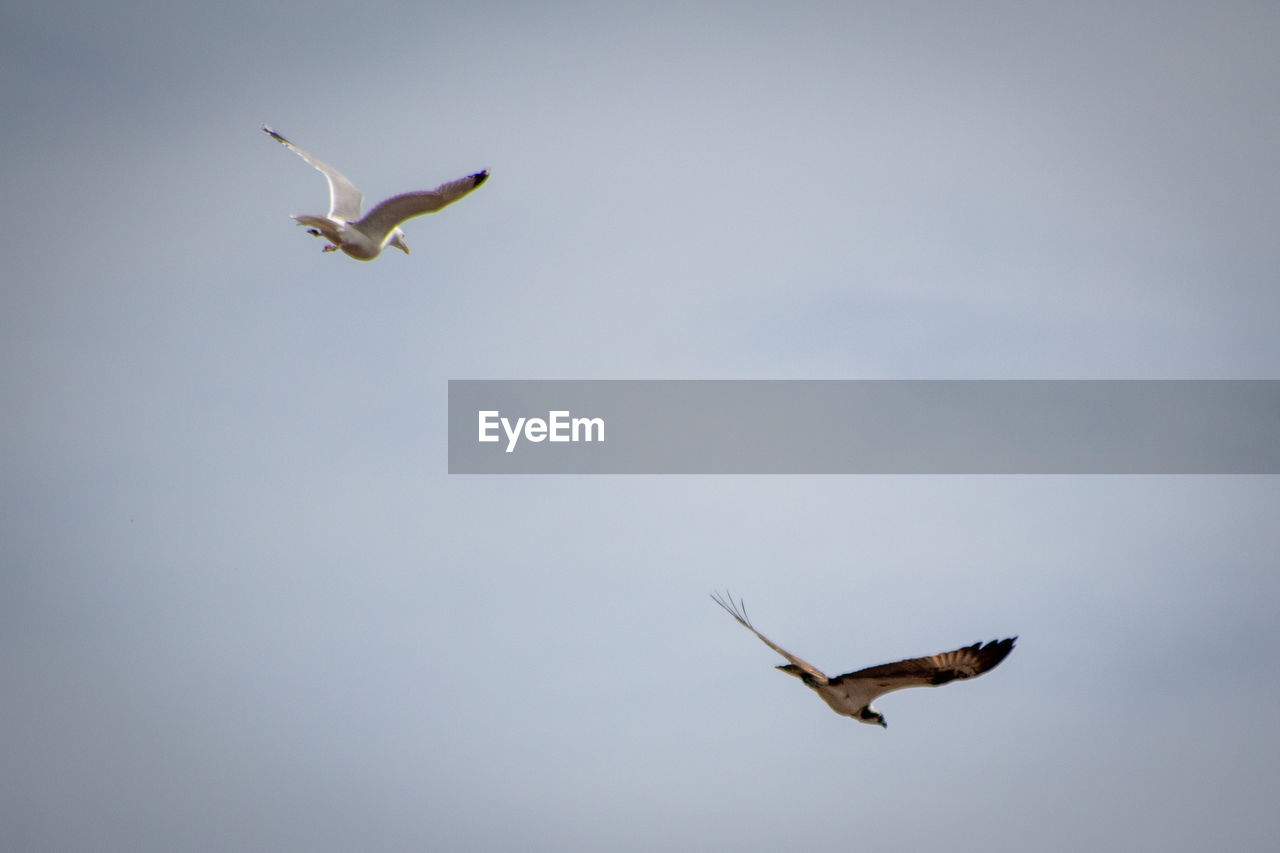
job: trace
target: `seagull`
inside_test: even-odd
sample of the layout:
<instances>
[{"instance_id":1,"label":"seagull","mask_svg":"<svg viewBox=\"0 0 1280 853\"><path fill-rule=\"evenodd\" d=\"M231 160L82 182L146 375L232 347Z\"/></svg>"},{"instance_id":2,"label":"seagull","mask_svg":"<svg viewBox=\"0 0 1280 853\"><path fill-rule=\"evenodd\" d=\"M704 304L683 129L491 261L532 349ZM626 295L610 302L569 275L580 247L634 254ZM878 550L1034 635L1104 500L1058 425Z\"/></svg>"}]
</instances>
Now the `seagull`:
<instances>
[{"instance_id":1,"label":"seagull","mask_svg":"<svg viewBox=\"0 0 1280 853\"><path fill-rule=\"evenodd\" d=\"M912 687L937 686L955 680L973 678L994 668L1011 652L1017 637L964 647L948 652L875 666L829 678L815 667L781 648L754 628L747 616L744 604L740 599L736 604L727 592L728 602L713 592L712 599L768 646L790 662L777 668L788 674L799 678L819 695L836 713L870 725L887 726L884 715L870 703L888 692Z\"/></svg>"},{"instance_id":2,"label":"seagull","mask_svg":"<svg viewBox=\"0 0 1280 853\"><path fill-rule=\"evenodd\" d=\"M409 253L404 233L398 226L410 218L437 211L468 194L487 180L489 171L484 170L429 190L408 192L383 200L361 218L362 193L340 172L298 147L268 126L263 125L261 129L324 174L329 184L331 206L327 215L297 215L292 217L312 235L326 237L330 242L321 251L332 252L340 249L350 257L366 261L376 258L387 244Z\"/></svg>"}]
</instances>

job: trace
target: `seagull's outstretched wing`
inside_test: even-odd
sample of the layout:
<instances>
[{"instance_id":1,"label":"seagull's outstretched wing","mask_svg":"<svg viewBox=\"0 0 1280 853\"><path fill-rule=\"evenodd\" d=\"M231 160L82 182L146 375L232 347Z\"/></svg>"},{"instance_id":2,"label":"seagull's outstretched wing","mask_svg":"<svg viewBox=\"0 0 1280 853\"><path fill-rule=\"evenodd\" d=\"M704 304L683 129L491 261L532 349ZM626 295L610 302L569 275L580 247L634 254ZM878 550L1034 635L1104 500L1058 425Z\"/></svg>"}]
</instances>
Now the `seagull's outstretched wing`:
<instances>
[{"instance_id":1,"label":"seagull's outstretched wing","mask_svg":"<svg viewBox=\"0 0 1280 853\"><path fill-rule=\"evenodd\" d=\"M790 662L791 666L784 665L777 667L804 680L802 673L806 674L818 684L828 683L828 677L811 664L781 648L753 627L746 615L745 605L741 600L735 605L730 594L726 592L728 603L716 593L711 594L712 599L735 618L740 624L752 632L763 642Z\"/></svg>"},{"instance_id":2,"label":"seagull's outstretched wing","mask_svg":"<svg viewBox=\"0 0 1280 853\"><path fill-rule=\"evenodd\" d=\"M875 666L837 676L830 680L829 685L835 689L845 685L852 690L856 681L859 696L870 696L865 701L873 701L876 697L905 688L940 685L955 680L972 678L985 673L1000 663L1012 650L1017 637L982 643L934 655Z\"/></svg>"},{"instance_id":3,"label":"seagull's outstretched wing","mask_svg":"<svg viewBox=\"0 0 1280 853\"><path fill-rule=\"evenodd\" d=\"M301 149L266 125L261 128L273 138L302 157L305 161L321 172L328 180L330 192L330 203L329 218L349 222L359 220L362 201L362 193L343 175L336 169Z\"/></svg>"},{"instance_id":4,"label":"seagull's outstretched wing","mask_svg":"<svg viewBox=\"0 0 1280 853\"><path fill-rule=\"evenodd\" d=\"M372 239L381 244L401 222L417 216L437 211L465 196L484 183L488 177L488 170L479 172L441 185L433 190L408 192L391 197L374 206L358 224L359 229Z\"/></svg>"}]
</instances>

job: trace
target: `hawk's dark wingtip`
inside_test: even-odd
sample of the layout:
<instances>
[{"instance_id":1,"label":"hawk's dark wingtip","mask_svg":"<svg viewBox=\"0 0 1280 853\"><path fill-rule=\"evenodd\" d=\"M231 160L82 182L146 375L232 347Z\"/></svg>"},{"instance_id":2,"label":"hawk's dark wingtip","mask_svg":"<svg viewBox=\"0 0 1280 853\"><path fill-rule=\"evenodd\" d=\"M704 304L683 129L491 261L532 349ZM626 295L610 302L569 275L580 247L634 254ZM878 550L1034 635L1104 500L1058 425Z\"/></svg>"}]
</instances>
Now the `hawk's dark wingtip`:
<instances>
[{"instance_id":1,"label":"hawk's dark wingtip","mask_svg":"<svg viewBox=\"0 0 1280 853\"><path fill-rule=\"evenodd\" d=\"M979 657L983 665L983 671L993 668L1007 657L1013 649L1018 638L1016 635L1002 640L988 642L979 649Z\"/></svg>"}]
</instances>

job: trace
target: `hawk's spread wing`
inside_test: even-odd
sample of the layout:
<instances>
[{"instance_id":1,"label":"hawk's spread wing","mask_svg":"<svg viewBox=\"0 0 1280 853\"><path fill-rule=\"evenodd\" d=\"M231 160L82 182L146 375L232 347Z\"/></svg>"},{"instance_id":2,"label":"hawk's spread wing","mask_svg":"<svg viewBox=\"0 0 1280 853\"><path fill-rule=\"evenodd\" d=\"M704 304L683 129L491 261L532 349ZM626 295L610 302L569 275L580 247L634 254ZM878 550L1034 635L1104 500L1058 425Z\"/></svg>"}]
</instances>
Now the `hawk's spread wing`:
<instances>
[{"instance_id":1,"label":"hawk's spread wing","mask_svg":"<svg viewBox=\"0 0 1280 853\"><path fill-rule=\"evenodd\" d=\"M802 659L790 653L773 642L753 627L747 617L744 604L741 600L735 605L731 596L726 592L728 603L715 592L711 596L715 602L729 613L743 626L752 632L763 642L790 662L793 667L806 674L818 684L824 684L828 681L827 676L815 667ZM788 666L779 667L791 674L804 678L804 676L794 671Z\"/></svg>"},{"instance_id":2,"label":"hawk's spread wing","mask_svg":"<svg viewBox=\"0 0 1280 853\"><path fill-rule=\"evenodd\" d=\"M875 666L837 676L829 681L832 688L844 685L852 690L858 681L860 690L870 694L870 700L886 693L911 687L936 686L955 680L972 678L985 673L1000 663L1012 650L1017 637L976 644L939 654Z\"/></svg>"}]
</instances>

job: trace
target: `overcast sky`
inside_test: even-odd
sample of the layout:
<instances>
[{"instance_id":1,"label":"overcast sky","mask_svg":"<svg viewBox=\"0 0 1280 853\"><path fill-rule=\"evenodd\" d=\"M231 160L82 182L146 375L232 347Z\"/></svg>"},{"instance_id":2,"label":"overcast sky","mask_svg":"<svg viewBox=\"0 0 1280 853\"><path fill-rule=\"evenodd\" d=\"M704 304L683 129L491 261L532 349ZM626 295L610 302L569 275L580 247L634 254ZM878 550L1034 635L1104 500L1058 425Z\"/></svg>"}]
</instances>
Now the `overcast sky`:
<instances>
[{"instance_id":1,"label":"overcast sky","mask_svg":"<svg viewBox=\"0 0 1280 853\"><path fill-rule=\"evenodd\" d=\"M447 379L1280 378L1280 109L1280 8L1271 3L791 4L230 3L42 3L8 9L0 36L3 283L0 292L0 664L0 846L8 850L772 850L839 845L891 850L1261 849L1277 835L1280 484L1275 477L451 477L445 472ZM833 715L706 596L725 587L744 597L758 629L831 674L1017 633L1018 650L980 681L885 697L886 731ZM491 181L455 206L405 226L411 250L366 263L327 253L288 216L326 210L322 176L258 130L264 122L343 171L373 200L490 168Z\"/></svg>"}]
</instances>

